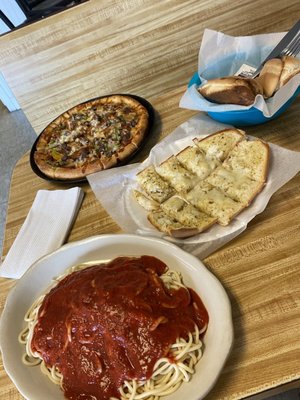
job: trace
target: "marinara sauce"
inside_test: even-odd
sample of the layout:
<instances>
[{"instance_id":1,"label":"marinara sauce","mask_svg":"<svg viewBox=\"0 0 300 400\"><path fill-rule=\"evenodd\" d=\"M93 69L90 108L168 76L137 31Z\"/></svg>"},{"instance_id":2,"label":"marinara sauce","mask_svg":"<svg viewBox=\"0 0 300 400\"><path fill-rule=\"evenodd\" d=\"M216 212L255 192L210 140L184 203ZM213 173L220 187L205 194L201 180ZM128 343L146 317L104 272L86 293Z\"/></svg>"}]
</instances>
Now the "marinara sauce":
<instances>
[{"instance_id":1,"label":"marinara sauce","mask_svg":"<svg viewBox=\"0 0 300 400\"><path fill-rule=\"evenodd\" d=\"M112 397L119 397L119 389L125 380L145 380L151 377L154 365L158 359L167 355L169 347L180 337L185 338L189 332L194 332L195 323L200 329L208 323L208 314L198 295L191 289L168 290L159 277L167 268L165 264L157 258L149 256L141 256L140 258L120 257L106 264L95 265L69 275L57 284L45 297L39 311L38 322L35 328L31 344L33 350L39 353L48 367L56 366L63 376L63 388L66 398L75 400L100 399L106 400Z\"/></svg>"}]
</instances>

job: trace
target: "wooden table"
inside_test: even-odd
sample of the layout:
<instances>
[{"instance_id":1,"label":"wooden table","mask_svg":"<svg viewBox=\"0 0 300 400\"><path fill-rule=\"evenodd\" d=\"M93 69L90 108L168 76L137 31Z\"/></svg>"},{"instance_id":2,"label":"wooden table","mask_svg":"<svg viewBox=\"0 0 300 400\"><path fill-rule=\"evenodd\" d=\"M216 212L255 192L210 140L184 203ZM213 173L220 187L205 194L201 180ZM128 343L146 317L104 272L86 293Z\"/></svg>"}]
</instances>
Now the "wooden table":
<instances>
[{"instance_id":1,"label":"wooden table","mask_svg":"<svg viewBox=\"0 0 300 400\"><path fill-rule=\"evenodd\" d=\"M178 108L178 102L192 73L196 70L199 45L205 27L223 31L228 34L241 35L289 30L300 10L299 1L269 2L258 0L252 2L158 1L131 1L91 1L0 38L1 57L0 67L34 129L38 132L61 111L85 99L112 92L130 92L146 97L155 107L157 118L152 134L144 149L133 161L139 161L147 156L149 149L177 126L196 113ZM221 280L232 302L235 339L233 350L217 383L208 396L208 400L260 399L298 385L300 381L300 286L300 173L272 196L265 211L254 219L240 236L204 260L205 265ZM38 189L56 189L61 186L42 180L31 171L27 153L17 164L12 177L3 253L6 255L26 217ZM119 228L98 202L87 184L82 184L86 195L68 241L73 241L99 234L120 232ZM300 105L299 98L283 116L267 124L246 129L247 133L293 150L300 151ZM3 400L22 399L0 364L0 393ZM15 284L12 280L0 279L0 307L2 311L8 290Z\"/></svg>"}]
</instances>

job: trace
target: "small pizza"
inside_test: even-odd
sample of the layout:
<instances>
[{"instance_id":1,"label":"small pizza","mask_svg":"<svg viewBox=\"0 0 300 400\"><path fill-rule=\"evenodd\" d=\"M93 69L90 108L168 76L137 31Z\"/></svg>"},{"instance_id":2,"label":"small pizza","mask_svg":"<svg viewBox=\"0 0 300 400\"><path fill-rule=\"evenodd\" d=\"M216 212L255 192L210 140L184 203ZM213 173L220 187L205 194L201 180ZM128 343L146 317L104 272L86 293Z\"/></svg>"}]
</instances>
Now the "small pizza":
<instances>
[{"instance_id":1,"label":"small pizza","mask_svg":"<svg viewBox=\"0 0 300 400\"><path fill-rule=\"evenodd\" d=\"M113 167L125 161L140 147L149 126L149 112L140 102L129 96L119 95L112 95L83 103L70 109L57 118L45 128L37 140L33 154L34 161L39 170L45 175L50 178L62 180L79 179L83 178L87 175L95 172Z\"/></svg>"}]
</instances>

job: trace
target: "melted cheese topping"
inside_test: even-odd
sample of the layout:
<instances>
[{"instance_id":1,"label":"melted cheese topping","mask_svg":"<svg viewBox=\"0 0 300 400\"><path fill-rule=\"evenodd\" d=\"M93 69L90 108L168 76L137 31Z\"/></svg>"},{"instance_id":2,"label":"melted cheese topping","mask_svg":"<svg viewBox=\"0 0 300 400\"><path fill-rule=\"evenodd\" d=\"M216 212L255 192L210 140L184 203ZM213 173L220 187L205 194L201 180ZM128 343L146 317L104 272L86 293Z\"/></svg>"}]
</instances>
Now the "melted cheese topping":
<instances>
[{"instance_id":1,"label":"melted cheese topping","mask_svg":"<svg viewBox=\"0 0 300 400\"><path fill-rule=\"evenodd\" d=\"M190 190L194 186L198 180L197 176L192 173L183 167L176 158L173 156L166 161L160 165L156 167L156 172L164 178L170 182L171 186L173 186L177 192L186 192Z\"/></svg>"},{"instance_id":2,"label":"melted cheese topping","mask_svg":"<svg viewBox=\"0 0 300 400\"><path fill-rule=\"evenodd\" d=\"M191 146L178 153L176 157L182 165L186 168L190 170L194 173L201 179L205 179L216 167L220 165L220 161L216 158L212 158L206 157L205 153L204 153L199 149L195 146Z\"/></svg>"},{"instance_id":3,"label":"melted cheese topping","mask_svg":"<svg viewBox=\"0 0 300 400\"><path fill-rule=\"evenodd\" d=\"M172 195L173 190L166 181L161 178L155 170L152 165L141 172L137 175L137 179L142 188L149 194L152 198L160 203L164 201Z\"/></svg>"}]
</instances>

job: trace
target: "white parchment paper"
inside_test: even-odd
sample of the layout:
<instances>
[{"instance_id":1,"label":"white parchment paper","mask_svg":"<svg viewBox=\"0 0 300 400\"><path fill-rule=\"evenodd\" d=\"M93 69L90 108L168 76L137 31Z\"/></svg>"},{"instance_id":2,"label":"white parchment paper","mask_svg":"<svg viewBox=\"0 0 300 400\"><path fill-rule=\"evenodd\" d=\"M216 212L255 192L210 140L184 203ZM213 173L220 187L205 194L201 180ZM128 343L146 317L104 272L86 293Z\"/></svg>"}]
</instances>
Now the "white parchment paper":
<instances>
[{"instance_id":1,"label":"white parchment paper","mask_svg":"<svg viewBox=\"0 0 300 400\"><path fill-rule=\"evenodd\" d=\"M201 80L201 87L207 80L216 78L234 75L244 63L254 67L258 67L283 37L286 33L276 33L251 36L233 37L207 28L204 33L200 48L198 59L198 74ZM227 105L212 103L207 100L199 93L195 84L189 87L181 98L179 106L183 108L208 112L219 112L239 110L247 110L253 106L261 111L265 117L270 117L276 113L295 93L300 85L300 74L298 74L279 90L275 94L272 98L265 100L262 95L257 95L254 104L249 106L231 105Z\"/></svg>"},{"instance_id":2,"label":"white parchment paper","mask_svg":"<svg viewBox=\"0 0 300 400\"><path fill-rule=\"evenodd\" d=\"M136 174L151 164L156 165L171 155L175 154L187 146L193 144L192 139L196 137L203 137L229 126L214 121L202 113L187 121L173 131L169 136L153 147L147 159L142 163L133 164L96 173L88 176L88 180L97 198L111 216L125 232L139 234L145 236L151 236L162 237L177 244L200 258L204 258L235 237L246 229L247 225L254 217L265 209L272 194L292 178L300 169L300 153L292 151L270 144L271 152L270 166L267 184L263 190L256 198L250 206L241 213L226 227L222 227L216 224L208 230L194 237L182 240L173 239L157 231L147 220L147 212L135 200L132 195L132 189L137 187Z\"/></svg>"}]
</instances>

